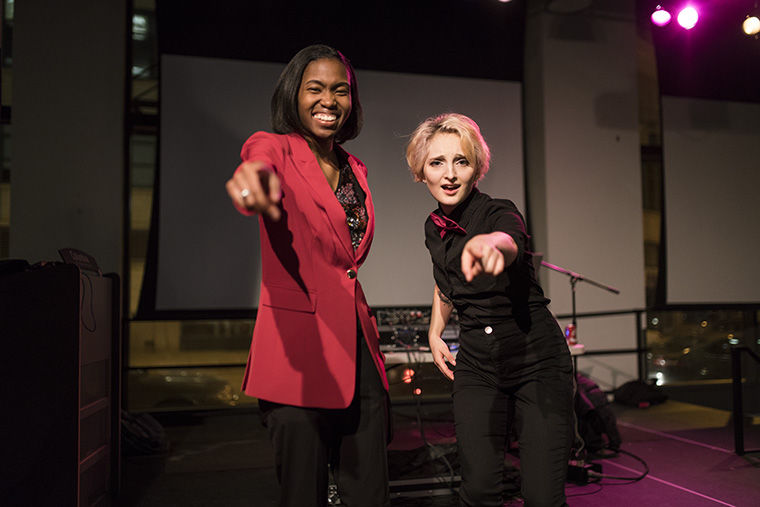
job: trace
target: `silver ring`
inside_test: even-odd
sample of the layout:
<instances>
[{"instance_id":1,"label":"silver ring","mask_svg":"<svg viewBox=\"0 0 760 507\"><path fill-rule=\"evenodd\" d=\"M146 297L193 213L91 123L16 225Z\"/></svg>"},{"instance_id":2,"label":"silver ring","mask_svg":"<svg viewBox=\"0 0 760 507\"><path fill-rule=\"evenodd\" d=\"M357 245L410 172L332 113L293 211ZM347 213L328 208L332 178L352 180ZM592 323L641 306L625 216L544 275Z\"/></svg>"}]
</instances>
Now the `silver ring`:
<instances>
[{"instance_id":1,"label":"silver ring","mask_svg":"<svg viewBox=\"0 0 760 507\"><path fill-rule=\"evenodd\" d=\"M249 194L250 196L250 190L246 188L242 190L240 194L241 198L245 199Z\"/></svg>"}]
</instances>

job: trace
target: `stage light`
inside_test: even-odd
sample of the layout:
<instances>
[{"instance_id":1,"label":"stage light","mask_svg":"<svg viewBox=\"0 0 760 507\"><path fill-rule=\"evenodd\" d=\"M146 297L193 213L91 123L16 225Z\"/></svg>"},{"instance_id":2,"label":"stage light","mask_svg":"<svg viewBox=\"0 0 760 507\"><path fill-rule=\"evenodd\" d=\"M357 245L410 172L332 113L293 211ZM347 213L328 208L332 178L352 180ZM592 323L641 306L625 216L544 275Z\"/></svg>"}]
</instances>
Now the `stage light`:
<instances>
[{"instance_id":1,"label":"stage light","mask_svg":"<svg viewBox=\"0 0 760 507\"><path fill-rule=\"evenodd\" d=\"M402 379L404 383L411 383L415 374L414 370L412 369L405 369L402 376Z\"/></svg>"},{"instance_id":2,"label":"stage light","mask_svg":"<svg viewBox=\"0 0 760 507\"><path fill-rule=\"evenodd\" d=\"M749 36L757 35L760 31L760 19L756 16L750 16L748 15L742 24L742 28L745 34Z\"/></svg>"},{"instance_id":3,"label":"stage light","mask_svg":"<svg viewBox=\"0 0 760 507\"><path fill-rule=\"evenodd\" d=\"M670 13L662 8L661 5L657 5L656 9L652 13L650 17L651 21L656 25L661 27L666 25L670 22L672 17Z\"/></svg>"},{"instance_id":4,"label":"stage light","mask_svg":"<svg viewBox=\"0 0 760 507\"><path fill-rule=\"evenodd\" d=\"M414 392L414 394L418 396L422 394L422 390L420 388L416 388Z\"/></svg>"},{"instance_id":5,"label":"stage light","mask_svg":"<svg viewBox=\"0 0 760 507\"><path fill-rule=\"evenodd\" d=\"M677 20L680 26L687 30L693 29L696 25L699 17L697 10L691 6L687 6L678 13Z\"/></svg>"}]
</instances>

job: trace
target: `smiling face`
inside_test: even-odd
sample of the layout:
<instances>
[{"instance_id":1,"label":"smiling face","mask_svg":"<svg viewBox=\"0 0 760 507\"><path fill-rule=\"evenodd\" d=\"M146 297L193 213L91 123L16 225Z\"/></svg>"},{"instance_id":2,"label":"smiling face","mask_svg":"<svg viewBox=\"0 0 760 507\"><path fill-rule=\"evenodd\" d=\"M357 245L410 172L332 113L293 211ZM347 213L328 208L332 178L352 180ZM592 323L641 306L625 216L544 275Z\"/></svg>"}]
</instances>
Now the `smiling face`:
<instances>
[{"instance_id":1,"label":"smiling face","mask_svg":"<svg viewBox=\"0 0 760 507\"><path fill-rule=\"evenodd\" d=\"M345 122L351 111L351 102L350 85L345 67L338 59L319 59L310 62L304 70L298 94L298 109L299 119L307 136L317 143L331 150L333 139Z\"/></svg>"},{"instance_id":2,"label":"smiling face","mask_svg":"<svg viewBox=\"0 0 760 507\"><path fill-rule=\"evenodd\" d=\"M444 213L449 214L468 197L477 180L477 172L463 150L461 140L457 134L449 133L437 133L430 139L428 153L425 159L423 169L423 181L427 186L431 194L439 203Z\"/></svg>"}]
</instances>

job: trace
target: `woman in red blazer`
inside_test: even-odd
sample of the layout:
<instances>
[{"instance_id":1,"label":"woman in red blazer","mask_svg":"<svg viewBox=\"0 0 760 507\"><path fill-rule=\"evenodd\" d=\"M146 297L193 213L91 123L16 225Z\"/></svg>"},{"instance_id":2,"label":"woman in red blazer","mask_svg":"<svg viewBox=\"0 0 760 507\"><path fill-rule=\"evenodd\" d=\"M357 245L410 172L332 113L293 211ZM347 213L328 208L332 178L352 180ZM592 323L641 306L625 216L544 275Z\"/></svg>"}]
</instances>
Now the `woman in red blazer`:
<instances>
[{"instance_id":1,"label":"woman in red blazer","mask_svg":"<svg viewBox=\"0 0 760 507\"><path fill-rule=\"evenodd\" d=\"M281 74L272 99L272 122L275 133L257 132L245 142L241 155L243 161L225 187L232 201L242 214L259 214L262 267L260 302L243 387L246 394L257 398L273 445L283 506L327 505L328 463L332 465L341 501L348 506L389 506L386 443L388 428L388 387L376 324L359 282L359 269L368 254L374 231L374 210L367 182L367 170L360 160L343 150L339 144L359 135L362 118L355 73L347 58L329 46L317 45L304 48L292 59Z\"/></svg>"}]
</instances>

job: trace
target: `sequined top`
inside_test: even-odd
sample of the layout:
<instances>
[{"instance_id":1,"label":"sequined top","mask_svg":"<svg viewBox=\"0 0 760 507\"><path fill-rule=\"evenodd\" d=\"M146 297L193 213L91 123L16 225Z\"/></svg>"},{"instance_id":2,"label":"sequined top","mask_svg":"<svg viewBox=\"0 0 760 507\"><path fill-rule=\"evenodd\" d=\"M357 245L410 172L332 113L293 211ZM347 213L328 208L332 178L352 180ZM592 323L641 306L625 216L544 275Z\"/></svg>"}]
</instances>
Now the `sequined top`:
<instances>
[{"instance_id":1,"label":"sequined top","mask_svg":"<svg viewBox=\"0 0 760 507\"><path fill-rule=\"evenodd\" d=\"M346 222L348 226L351 237L352 245L355 251L360 244L366 232L368 221L368 217L365 203L366 195L359 185L347 160L344 157L341 161L341 167L338 184L335 191L335 195L344 209L346 216Z\"/></svg>"}]
</instances>

